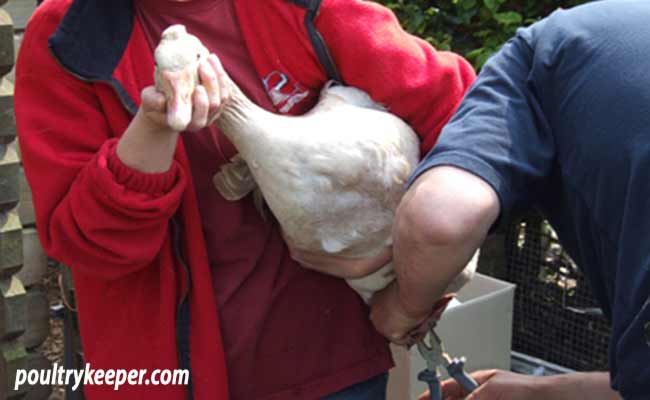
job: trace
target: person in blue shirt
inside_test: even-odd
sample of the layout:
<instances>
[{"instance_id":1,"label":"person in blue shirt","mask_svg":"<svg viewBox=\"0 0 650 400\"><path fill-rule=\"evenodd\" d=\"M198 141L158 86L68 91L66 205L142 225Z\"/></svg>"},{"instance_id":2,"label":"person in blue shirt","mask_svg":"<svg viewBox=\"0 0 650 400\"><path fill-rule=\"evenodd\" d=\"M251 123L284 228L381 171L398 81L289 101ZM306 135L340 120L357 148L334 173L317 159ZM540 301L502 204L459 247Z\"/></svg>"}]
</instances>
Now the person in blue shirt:
<instances>
[{"instance_id":1,"label":"person in blue shirt","mask_svg":"<svg viewBox=\"0 0 650 400\"><path fill-rule=\"evenodd\" d=\"M393 249L397 283L375 297L371 317L379 331L396 343L410 343L410 332L428 318L432 307L450 281L459 273L492 228L528 206L540 209L555 228L564 246L589 278L602 309L612 324L609 377L606 373L586 373L547 378L533 378L495 371L483 371L475 376L482 385L471 399L489 400L544 399L650 399L650 1L622 0L594 2L568 10L561 10L528 28L522 29L489 60L435 146L414 173L412 183L396 214ZM462 399L461 389L451 382L444 383L445 399Z\"/></svg>"}]
</instances>

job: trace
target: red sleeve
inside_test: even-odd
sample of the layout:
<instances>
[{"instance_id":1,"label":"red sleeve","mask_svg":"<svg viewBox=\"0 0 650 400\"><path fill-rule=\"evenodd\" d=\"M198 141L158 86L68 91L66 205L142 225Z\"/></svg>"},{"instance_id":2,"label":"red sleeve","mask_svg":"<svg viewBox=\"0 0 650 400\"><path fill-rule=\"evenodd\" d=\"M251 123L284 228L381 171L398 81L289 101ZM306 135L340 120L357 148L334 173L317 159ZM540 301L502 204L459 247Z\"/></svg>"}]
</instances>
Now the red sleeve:
<instances>
[{"instance_id":1,"label":"red sleeve","mask_svg":"<svg viewBox=\"0 0 650 400\"><path fill-rule=\"evenodd\" d=\"M120 162L115 150L117 139L111 137L108 121L102 112L92 85L79 80L64 71L49 54L47 38L54 25L50 20L37 10L26 31L16 68L15 111L21 151L26 175L32 189L38 229L43 246L48 254L82 273L93 275L103 279L115 279L150 265L157 256L167 236L169 220L179 206L187 179L176 162L169 171L159 174L145 174L131 169Z\"/></svg>"},{"instance_id":2,"label":"red sleeve","mask_svg":"<svg viewBox=\"0 0 650 400\"><path fill-rule=\"evenodd\" d=\"M339 72L346 84L357 87L369 93L372 98L409 123L421 137L423 153L427 152L435 143L444 124L450 119L475 77L475 72L469 63L460 56L454 53L437 51L425 41L409 34L403 30L394 14L386 8L373 2L358 0L324 0L316 22L317 29L321 32Z\"/></svg>"}]
</instances>

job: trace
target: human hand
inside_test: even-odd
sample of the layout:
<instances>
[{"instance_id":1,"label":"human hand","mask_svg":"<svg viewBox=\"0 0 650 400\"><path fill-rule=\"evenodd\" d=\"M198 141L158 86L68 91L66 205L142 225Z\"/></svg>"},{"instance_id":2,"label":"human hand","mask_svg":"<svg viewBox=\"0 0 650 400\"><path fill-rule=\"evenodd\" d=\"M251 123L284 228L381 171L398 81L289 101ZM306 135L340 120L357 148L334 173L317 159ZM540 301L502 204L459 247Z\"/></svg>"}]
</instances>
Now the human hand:
<instances>
[{"instance_id":1,"label":"human hand","mask_svg":"<svg viewBox=\"0 0 650 400\"><path fill-rule=\"evenodd\" d=\"M452 379L442 382L442 398L446 400L529 400L556 398L551 396L546 392L547 382L544 378L527 376L499 370L491 370L477 372L471 375L479 383L480 387L467 397L463 389L457 382ZM430 400L429 391L419 396L418 400Z\"/></svg>"},{"instance_id":2,"label":"human hand","mask_svg":"<svg viewBox=\"0 0 650 400\"><path fill-rule=\"evenodd\" d=\"M145 173L159 173L167 171L171 165L178 140L178 133L183 130L196 131L210 124L216 119L231 95L230 82L216 55L212 54L199 64L198 70L201 84L194 88L193 78L189 71L182 70L174 73L161 73L161 85L166 94L161 93L153 86L145 88L141 94L141 106L119 141L117 148L117 155L127 166Z\"/></svg>"},{"instance_id":3,"label":"human hand","mask_svg":"<svg viewBox=\"0 0 650 400\"><path fill-rule=\"evenodd\" d=\"M310 269L326 274L346 279L355 279L367 276L378 270L392 260L392 247L388 246L383 249L376 256L368 258L355 258L343 257L339 255L322 252L310 252L293 248L289 242L287 241L292 258L304 267Z\"/></svg>"},{"instance_id":4,"label":"human hand","mask_svg":"<svg viewBox=\"0 0 650 400\"><path fill-rule=\"evenodd\" d=\"M144 89L142 93L142 108L143 116L160 129L170 131L197 131L211 124L218 116L229 99L231 94L230 81L218 57L214 54L211 54L197 66L200 83L194 87L194 81L192 68L197 68L190 65L185 69L177 71L160 71L160 77L159 90L152 86Z\"/></svg>"},{"instance_id":5,"label":"human hand","mask_svg":"<svg viewBox=\"0 0 650 400\"><path fill-rule=\"evenodd\" d=\"M400 300L398 283L395 281L387 287L373 296L370 303L371 307L370 318L376 329L380 333L393 343L410 347L423 337L427 332L430 323L439 319L453 295L446 295L435 304L432 310L424 312L414 312L406 309Z\"/></svg>"}]
</instances>

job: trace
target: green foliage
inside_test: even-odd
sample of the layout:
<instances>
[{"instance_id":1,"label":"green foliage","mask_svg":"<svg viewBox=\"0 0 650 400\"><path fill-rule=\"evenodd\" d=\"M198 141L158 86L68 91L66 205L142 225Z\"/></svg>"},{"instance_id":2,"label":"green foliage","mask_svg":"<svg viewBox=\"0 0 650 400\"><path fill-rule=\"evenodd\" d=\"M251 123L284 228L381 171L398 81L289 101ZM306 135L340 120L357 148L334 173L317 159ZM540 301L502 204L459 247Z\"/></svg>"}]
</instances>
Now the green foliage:
<instances>
[{"instance_id":1,"label":"green foliage","mask_svg":"<svg viewBox=\"0 0 650 400\"><path fill-rule=\"evenodd\" d=\"M442 0L435 2L428 0L376 0L395 12L406 30L423 38L439 50L452 50L464 55L478 70L492 54L508 39L513 36L518 27L528 25L549 14L557 8L567 8L590 1L588 0Z\"/></svg>"}]
</instances>

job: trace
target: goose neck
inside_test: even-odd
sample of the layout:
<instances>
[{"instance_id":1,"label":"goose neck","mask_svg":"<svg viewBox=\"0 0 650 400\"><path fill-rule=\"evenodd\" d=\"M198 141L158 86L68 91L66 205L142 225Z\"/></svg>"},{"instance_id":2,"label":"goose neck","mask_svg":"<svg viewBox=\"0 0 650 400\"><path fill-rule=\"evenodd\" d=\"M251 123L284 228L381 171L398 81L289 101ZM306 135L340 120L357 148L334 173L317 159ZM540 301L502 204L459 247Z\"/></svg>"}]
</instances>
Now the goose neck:
<instances>
[{"instance_id":1,"label":"goose neck","mask_svg":"<svg viewBox=\"0 0 650 400\"><path fill-rule=\"evenodd\" d=\"M225 105L221 114L216 121L216 126L222 130L229 138L235 142L238 136L249 136L254 130L255 122L270 113L257 105L249 99L233 81L230 81L230 86L231 94Z\"/></svg>"}]
</instances>

